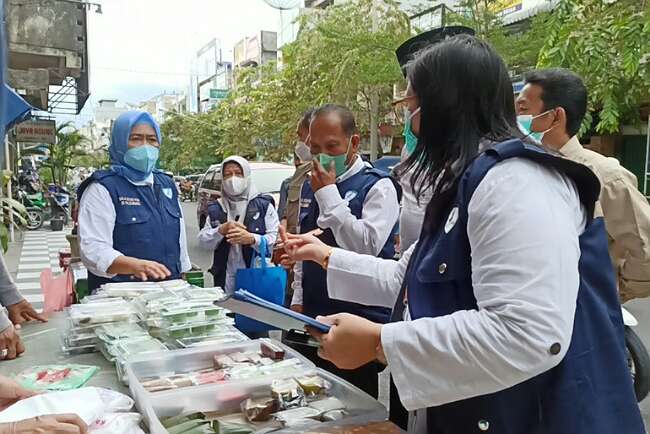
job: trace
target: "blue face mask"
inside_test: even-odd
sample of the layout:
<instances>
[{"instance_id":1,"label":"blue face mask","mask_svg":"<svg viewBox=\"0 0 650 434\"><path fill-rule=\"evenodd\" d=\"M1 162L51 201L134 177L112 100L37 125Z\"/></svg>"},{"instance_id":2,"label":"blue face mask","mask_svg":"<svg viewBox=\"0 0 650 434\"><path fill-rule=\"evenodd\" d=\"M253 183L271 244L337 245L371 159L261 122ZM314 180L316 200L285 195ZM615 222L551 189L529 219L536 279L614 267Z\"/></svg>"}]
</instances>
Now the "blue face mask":
<instances>
[{"instance_id":1,"label":"blue face mask","mask_svg":"<svg viewBox=\"0 0 650 434\"><path fill-rule=\"evenodd\" d=\"M159 148L151 145L143 145L134 148L130 148L124 155L124 163L133 169L145 173L147 176L153 172L159 157Z\"/></svg>"},{"instance_id":2,"label":"blue face mask","mask_svg":"<svg viewBox=\"0 0 650 434\"><path fill-rule=\"evenodd\" d=\"M347 166L346 162L351 146L351 137L350 137L346 153L340 155L332 156L322 153L319 154L319 162L323 168L327 171L329 171L331 163L334 163L337 178L347 171Z\"/></svg>"},{"instance_id":3,"label":"blue face mask","mask_svg":"<svg viewBox=\"0 0 650 434\"><path fill-rule=\"evenodd\" d=\"M415 111L407 115L405 122L404 130L403 134L405 142L405 145L408 155L411 155L414 151L417 145L418 141L417 137L412 130L412 119L420 110L419 106Z\"/></svg>"},{"instance_id":4,"label":"blue face mask","mask_svg":"<svg viewBox=\"0 0 650 434\"><path fill-rule=\"evenodd\" d=\"M536 132L532 131L532 124L534 120L539 117L543 116L552 111L553 110L548 110L535 116L529 114L523 115L518 115L517 120L520 130L527 136L541 144L543 137L546 132L550 131L553 127L550 128L542 132Z\"/></svg>"}]
</instances>

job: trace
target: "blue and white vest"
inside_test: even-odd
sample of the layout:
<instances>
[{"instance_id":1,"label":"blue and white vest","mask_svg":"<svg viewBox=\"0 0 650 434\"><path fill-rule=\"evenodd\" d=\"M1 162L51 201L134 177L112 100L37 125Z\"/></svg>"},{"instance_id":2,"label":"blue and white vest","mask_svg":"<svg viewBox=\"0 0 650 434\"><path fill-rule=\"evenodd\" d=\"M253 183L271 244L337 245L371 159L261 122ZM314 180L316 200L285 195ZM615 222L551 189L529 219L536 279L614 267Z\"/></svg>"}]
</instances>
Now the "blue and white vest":
<instances>
[{"instance_id":1,"label":"blue and white vest","mask_svg":"<svg viewBox=\"0 0 650 434\"><path fill-rule=\"evenodd\" d=\"M154 172L154 185L135 185L124 177L108 170L98 170L78 188L78 200L80 200L86 188L93 182L98 182L109 191L116 214L116 218L113 233L113 248L127 256L158 262L166 266L171 273L170 279L179 278L181 273L180 252L180 224L181 214L177 189L171 177L159 172ZM104 283L136 280L132 275L118 275L111 279L107 279L89 273L89 290L94 290Z\"/></svg>"},{"instance_id":2,"label":"blue and white vest","mask_svg":"<svg viewBox=\"0 0 650 434\"><path fill-rule=\"evenodd\" d=\"M267 195L259 195L251 200L248 204L245 217L243 222L249 232L255 234L262 235L266 234L266 225L265 220L269 205L274 207L274 201L272 197ZM230 248L230 244L224 240L219 245L215 250L213 256L213 262L209 271L213 274L215 281L215 285L225 287L227 263ZM227 214L218 201L211 203L208 207L208 216L211 226L215 227L227 221ZM246 266L250 267L253 254L253 248L249 246L242 246L242 253ZM270 246L269 250L273 251Z\"/></svg>"},{"instance_id":3,"label":"blue and white vest","mask_svg":"<svg viewBox=\"0 0 650 434\"><path fill-rule=\"evenodd\" d=\"M489 170L500 161L515 157L526 158L564 173L576 183L581 200L589 215L588 224L579 239L581 257L579 262L580 282L571 343L565 357L557 366L546 372L503 391L427 409L427 425L429 434L465 434L490 432L500 434L611 434L615 433L638 434L645 433L625 356L624 331L620 306L602 218L593 218L594 205L598 198L600 188L597 179L585 166L551 155L536 147L527 145L518 140L511 140L499 144L480 155L464 173L456 195L437 230L430 234L425 228L411 258L403 289L393 313L393 320L401 319L404 307L404 292L408 293L408 309L412 319L448 315L460 310L477 310L471 279L471 251L467 235L468 205L474 191ZM560 351L559 342L549 346L549 357L555 357ZM457 221L451 229L445 223L452 213L457 213Z\"/></svg>"},{"instance_id":4,"label":"blue and white vest","mask_svg":"<svg viewBox=\"0 0 650 434\"><path fill-rule=\"evenodd\" d=\"M377 322L386 323L390 317L390 309L383 307L364 305L332 299L328 296L326 271L317 263L310 261L304 261L302 281L303 290L303 308L306 315L313 317L320 315L329 315L344 312L355 314ZM381 179L389 178L388 174L373 168L364 167L361 171L347 179L336 184L341 197L347 201L352 214L359 220L362 216L363 206L366 197L371 188ZM305 181L301 194L300 232L305 233L317 228L317 221L320 211L309 181ZM387 259L393 259L395 254L394 240L391 235L378 256ZM338 243L330 229L326 229L319 238L330 246L337 247ZM398 193L398 199L402 190L393 182Z\"/></svg>"}]
</instances>

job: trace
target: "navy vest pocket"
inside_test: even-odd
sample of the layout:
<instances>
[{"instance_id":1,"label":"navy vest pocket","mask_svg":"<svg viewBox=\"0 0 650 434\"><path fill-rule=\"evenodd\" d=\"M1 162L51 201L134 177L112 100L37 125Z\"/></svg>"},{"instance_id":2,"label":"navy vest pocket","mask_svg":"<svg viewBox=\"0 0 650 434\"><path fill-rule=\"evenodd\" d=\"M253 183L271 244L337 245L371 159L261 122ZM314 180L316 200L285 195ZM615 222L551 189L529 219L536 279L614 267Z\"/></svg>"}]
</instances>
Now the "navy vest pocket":
<instances>
[{"instance_id":1,"label":"navy vest pocket","mask_svg":"<svg viewBox=\"0 0 650 434\"><path fill-rule=\"evenodd\" d=\"M114 233L114 244L120 246L130 246L134 244L149 243L152 238L152 228L149 222L151 218L151 214L147 211L145 207L124 207L117 213Z\"/></svg>"},{"instance_id":2,"label":"navy vest pocket","mask_svg":"<svg viewBox=\"0 0 650 434\"><path fill-rule=\"evenodd\" d=\"M177 202L172 200L165 200L164 202L164 206L166 210L170 215L176 219L180 219L181 217L181 212L179 206Z\"/></svg>"}]
</instances>

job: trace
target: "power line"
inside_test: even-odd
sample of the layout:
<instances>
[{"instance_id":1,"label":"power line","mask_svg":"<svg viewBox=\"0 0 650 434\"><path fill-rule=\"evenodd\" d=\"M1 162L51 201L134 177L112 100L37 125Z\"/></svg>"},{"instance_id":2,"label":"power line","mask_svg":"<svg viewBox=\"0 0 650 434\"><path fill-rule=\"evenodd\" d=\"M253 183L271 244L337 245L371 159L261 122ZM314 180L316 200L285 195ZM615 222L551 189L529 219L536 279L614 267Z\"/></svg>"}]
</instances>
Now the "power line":
<instances>
[{"instance_id":1,"label":"power line","mask_svg":"<svg viewBox=\"0 0 650 434\"><path fill-rule=\"evenodd\" d=\"M183 76L188 77L197 76L200 74L184 73L179 73L160 71L150 71L134 70L122 68L115 68L105 67L91 66L91 69L97 69L102 70L123 72L140 74L157 75Z\"/></svg>"}]
</instances>

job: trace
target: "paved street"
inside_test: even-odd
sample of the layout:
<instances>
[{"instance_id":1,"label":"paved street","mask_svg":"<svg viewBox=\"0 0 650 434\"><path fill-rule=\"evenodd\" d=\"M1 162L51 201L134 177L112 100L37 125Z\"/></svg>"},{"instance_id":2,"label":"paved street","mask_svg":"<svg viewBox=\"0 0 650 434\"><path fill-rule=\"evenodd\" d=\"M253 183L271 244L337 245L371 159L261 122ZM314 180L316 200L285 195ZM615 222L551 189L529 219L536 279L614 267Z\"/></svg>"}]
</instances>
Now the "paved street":
<instances>
[{"instance_id":1,"label":"paved street","mask_svg":"<svg viewBox=\"0 0 650 434\"><path fill-rule=\"evenodd\" d=\"M200 267L205 272L204 275L206 285L212 285L212 276L207 271L212 262L212 252L204 250L199 246L197 237L199 232L198 223L196 215L196 202L183 202L182 205L186 228L188 248L189 253L192 263Z\"/></svg>"}]
</instances>

